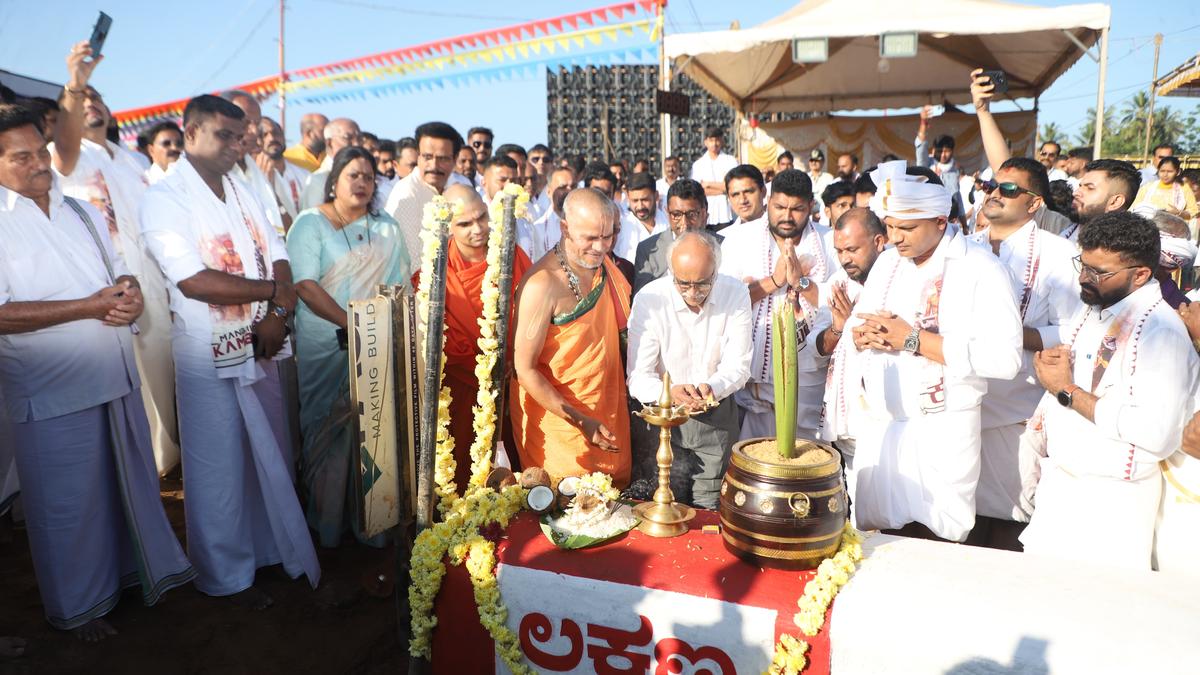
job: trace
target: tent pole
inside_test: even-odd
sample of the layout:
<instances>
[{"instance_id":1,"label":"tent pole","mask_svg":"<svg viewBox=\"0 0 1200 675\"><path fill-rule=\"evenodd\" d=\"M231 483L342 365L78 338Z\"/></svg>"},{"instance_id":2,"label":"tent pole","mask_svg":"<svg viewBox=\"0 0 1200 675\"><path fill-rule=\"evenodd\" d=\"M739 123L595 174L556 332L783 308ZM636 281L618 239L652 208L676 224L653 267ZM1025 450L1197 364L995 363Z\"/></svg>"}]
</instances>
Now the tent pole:
<instances>
[{"instance_id":1,"label":"tent pole","mask_svg":"<svg viewBox=\"0 0 1200 675\"><path fill-rule=\"evenodd\" d=\"M666 0L661 0L656 4L657 24L659 28L658 42L659 58L659 90L670 91L670 67L665 54L665 20ZM660 156L659 169L665 177L665 160L671 153L671 136L672 122L670 114L660 114Z\"/></svg>"},{"instance_id":2,"label":"tent pole","mask_svg":"<svg viewBox=\"0 0 1200 675\"><path fill-rule=\"evenodd\" d=\"M1107 71L1108 53L1109 27L1105 26L1101 31L1101 38L1099 66L1097 100L1094 136L1094 157L1103 157L1102 143L1104 128L1104 120L1105 88Z\"/></svg>"},{"instance_id":3,"label":"tent pole","mask_svg":"<svg viewBox=\"0 0 1200 675\"><path fill-rule=\"evenodd\" d=\"M1159 58L1163 37L1162 33L1157 33L1154 38L1155 46L1155 50L1149 100L1148 116L1147 118L1143 149L1143 162L1148 162L1149 158L1149 147L1154 120L1154 110L1157 87L1157 77Z\"/></svg>"},{"instance_id":4,"label":"tent pole","mask_svg":"<svg viewBox=\"0 0 1200 675\"><path fill-rule=\"evenodd\" d=\"M285 25L285 0L280 0L279 5L279 48L278 52L279 78L277 88L279 100L280 116L280 126L286 137L286 93L284 87L284 83L286 79L284 31Z\"/></svg>"}]
</instances>

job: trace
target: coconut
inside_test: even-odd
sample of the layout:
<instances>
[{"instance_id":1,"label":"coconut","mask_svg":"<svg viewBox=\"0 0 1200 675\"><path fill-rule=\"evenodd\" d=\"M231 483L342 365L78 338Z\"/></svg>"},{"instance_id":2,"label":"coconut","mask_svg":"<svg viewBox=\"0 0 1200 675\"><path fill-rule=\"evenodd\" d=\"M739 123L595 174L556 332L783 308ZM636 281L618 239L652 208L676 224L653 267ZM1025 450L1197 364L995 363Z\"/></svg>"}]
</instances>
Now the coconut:
<instances>
[{"instance_id":1,"label":"coconut","mask_svg":"<svg viewBox=\"0 0 1200 675\"><path fill-rule=\"evenodd\" d=\"M526 489L531 489L535 486L540 485L551 486L551 480L550 475L542 467L531 467L526 469L519 474L519 484Z\"/></svg>"},{"instance_id":2,"label":"coconut","mask_svg":"<svg viewBox=\"0 0 1200 675\"><path fill-rule=\"evenodd\" d=\"M557 486L558 496L558 504L559 508L566 509L577 494L579 478L575 476L569 476L561 479Z\"/></svg>"},{"instance_id":3,"label":"coconut","mask_svg":"<svg viewBox=\"0 0 1200 675\"><path fill-rule=\"evenodd\" d=\"M535 485L527 492L525 500L526 505L530 510L540 514L548 511L555 504L555 492L547 485Z\"/></svg>"},{"instance_id":4,"label":"coconut","mask_svg":"<svg viewBox=\"0 0 1200 675\"><path fill-rule=\"evenodd\" d=\"M501 491L504 488L516 484L517 480L510 468L503 467L495 467L488 474L485 481L485 485L497 491Z\"/></svg>"}]
</instances>

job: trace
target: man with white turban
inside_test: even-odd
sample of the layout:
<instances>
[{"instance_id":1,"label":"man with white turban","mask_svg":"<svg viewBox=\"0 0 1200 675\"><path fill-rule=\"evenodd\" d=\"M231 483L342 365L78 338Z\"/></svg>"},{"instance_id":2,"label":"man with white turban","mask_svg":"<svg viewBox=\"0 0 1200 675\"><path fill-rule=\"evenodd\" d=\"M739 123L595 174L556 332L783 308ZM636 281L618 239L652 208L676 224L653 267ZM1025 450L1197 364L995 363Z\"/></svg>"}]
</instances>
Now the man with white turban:
<instances>
[{"instance_id":1,"label":"man with white turban","mask_svg":"<svg viewBox=\"0 0 1200 675\"><path fill-rule=\"evenodd\" d=\"M851 330L863 379L867 408L858 438L852 491L855 525L861 529L891 529L904 534L962 541L975 524L975 490L980 472L981 401L987 390L987 378L1014 378L1021 365L1022 325L1008 273L991 252L946 226L952 199L943 187L907 173L904 161L883 163L870 176L879 190L870 202L873 210L884 219L893 248L879 255L847 327Z\"/></svg>"}]
</instances>

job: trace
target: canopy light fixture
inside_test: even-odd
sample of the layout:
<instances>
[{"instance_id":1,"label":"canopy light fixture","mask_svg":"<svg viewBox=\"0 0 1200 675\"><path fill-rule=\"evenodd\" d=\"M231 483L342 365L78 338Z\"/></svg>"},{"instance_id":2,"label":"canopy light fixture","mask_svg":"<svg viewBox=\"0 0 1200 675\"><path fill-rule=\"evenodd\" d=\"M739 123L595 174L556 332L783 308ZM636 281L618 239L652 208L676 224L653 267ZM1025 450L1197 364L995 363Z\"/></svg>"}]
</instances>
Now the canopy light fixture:
<instances>
[{"instance_id":1,"label":"canopy light fixture","mask_svg":"<svg viewBox=\"0 0 1200 675\"><path fill-rule=\"evenodd\" d=\"M795 63L822 63L828 61L828 38L797 38L792 40L792 58Z\"/></svg>"},{"instance_id":2,"label":"canopy light fixture","mask_svg":"<svg viewBox=\"0 0 1200 675\"><path fill-rule=\"evenodd\" d=\"M910 58L916 56L918 44L918 32L901 32L899 33L884 33L880 35L879 45L881 58Z\"/></svg>"}]
</instances>

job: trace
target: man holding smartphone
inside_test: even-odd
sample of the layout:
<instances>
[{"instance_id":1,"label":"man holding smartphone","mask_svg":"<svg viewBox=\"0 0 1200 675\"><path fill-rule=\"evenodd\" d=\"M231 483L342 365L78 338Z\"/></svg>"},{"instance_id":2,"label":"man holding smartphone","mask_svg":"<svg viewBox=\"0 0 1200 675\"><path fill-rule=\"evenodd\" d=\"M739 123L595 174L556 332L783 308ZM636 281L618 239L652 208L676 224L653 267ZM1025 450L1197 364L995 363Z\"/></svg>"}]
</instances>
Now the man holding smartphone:
<instances>
[{"instance_id":1,"label":"man holding smartphone","mask_svg":"<svg viewBox=\"0 0 1200 675\"><path fill-rule=\"evenodd\" d=\"M69 78L60 100L60 113L50 150L63 194L94 205L103 216L101 225L112 237L115 251L141 283L144 295L145 310L138 322L139 334L133 339L138 368L143 378L142 393L150 425L156 463L159 473L165 473L180 462L175 406L174 377L170 342L171 318L167 303L166 286L158 268L146 253L138 223L138 211L146 188L142 166L131 151L105 138L111 115L101 96L88 82L101 57L92 58L90 43L82 42L73 47L67 58Z\"/></svg>"}]
</instances>

